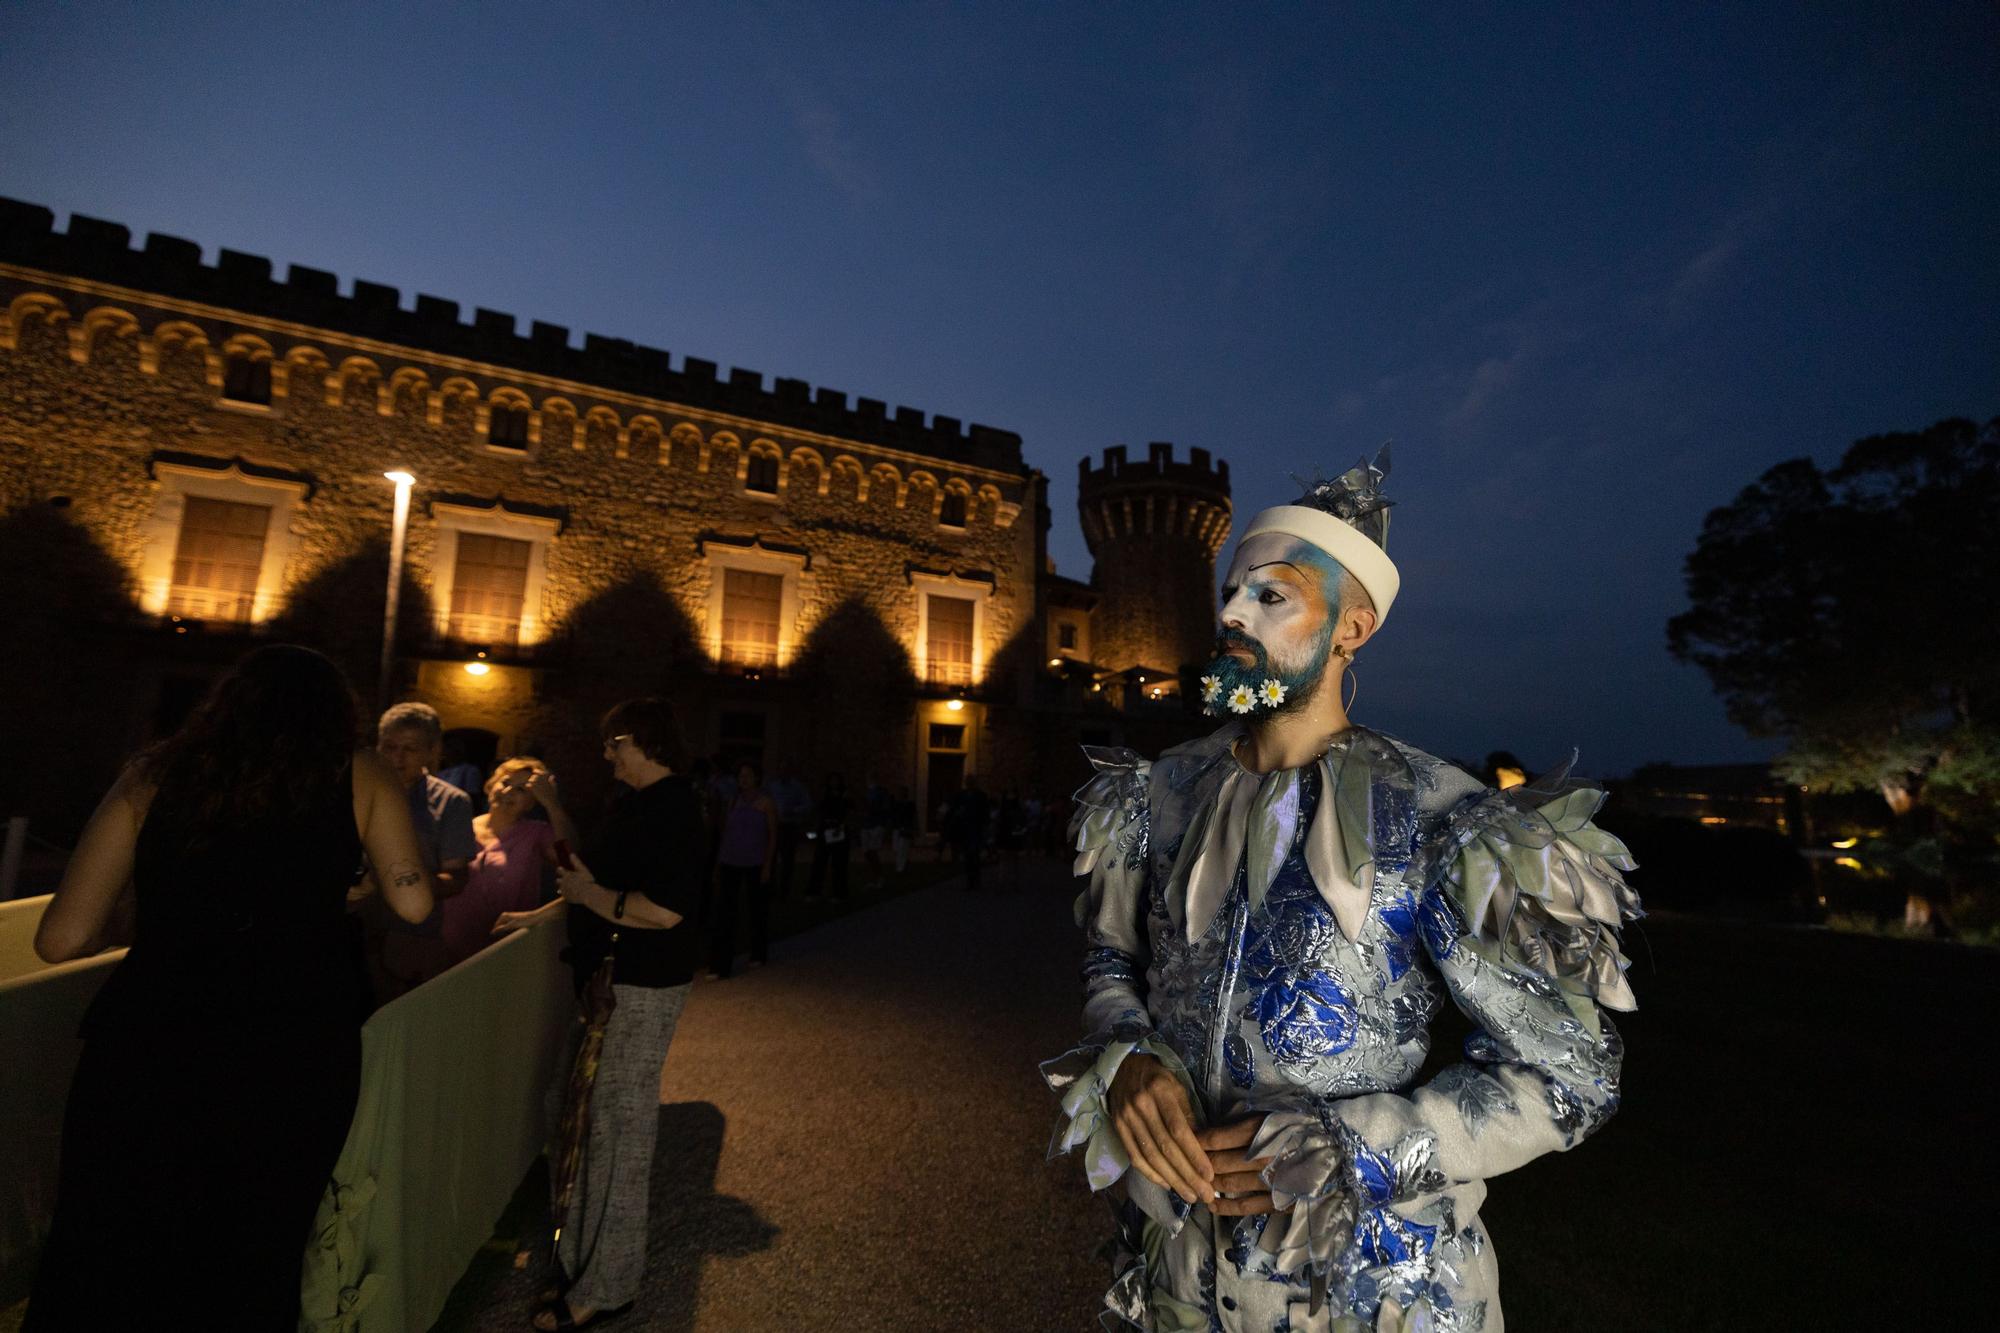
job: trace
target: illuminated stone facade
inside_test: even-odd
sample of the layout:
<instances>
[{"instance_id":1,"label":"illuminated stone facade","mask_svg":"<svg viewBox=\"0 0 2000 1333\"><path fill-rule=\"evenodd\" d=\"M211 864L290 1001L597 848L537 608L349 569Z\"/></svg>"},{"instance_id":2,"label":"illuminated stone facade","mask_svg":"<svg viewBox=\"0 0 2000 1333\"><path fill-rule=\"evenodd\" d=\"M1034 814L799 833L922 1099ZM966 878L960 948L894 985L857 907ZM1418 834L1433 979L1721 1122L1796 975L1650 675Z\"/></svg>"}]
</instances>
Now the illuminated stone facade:
<instances>
[{"instance_id":1,"label":"illuminated stone facade","mask_svg":"<svg viewBox=\"0 0 2000 1333\"><path fill-rule=\"evenodd\" d=\"M1172 670L1150 647L1126 663L1134 620L1161 616L1155 587L1133 613L1115 607L1138 588L1089 589L1048 570L1045 482L1011 433L701 361L538 323L522 335L513 317L420 296L406 309L397 291L294 265L278 282L268 260L226 250L209 266L194 244L74 216L60 233L47 209L0 200L0 515L51 505L125 577L127 601L91 613L122 626L127 743L167 725L247 640L280 636L325 647L373 694L395 468L414 474L394 696L430 699L478 750L532 750L593 773L592 716L619 695L655 690L677 701L696 753L748 752L812 775L834 771L934 794L974 770L994 789L1049 790L1072 775L1064 746L1185 727L1178 701L1129 696L1115 670L1138 663ZM1221 470L1220 520L1205 527L1206 583L1227 517L1226 470Z\"/></svg>"}]
</instances>

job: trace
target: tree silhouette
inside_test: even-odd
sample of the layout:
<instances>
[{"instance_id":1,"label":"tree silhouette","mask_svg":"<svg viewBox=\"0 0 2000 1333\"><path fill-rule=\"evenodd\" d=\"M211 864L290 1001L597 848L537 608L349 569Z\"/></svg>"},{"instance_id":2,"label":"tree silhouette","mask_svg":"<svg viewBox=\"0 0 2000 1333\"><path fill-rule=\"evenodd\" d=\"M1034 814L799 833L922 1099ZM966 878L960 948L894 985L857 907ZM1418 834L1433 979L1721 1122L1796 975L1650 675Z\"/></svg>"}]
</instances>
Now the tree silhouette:
<instances>
[{"instance_id":1,"label":"tree silhouette","mask_svg":"<svg viewBox=\"0 0 2000 1333\"><path fill-rule=\"evenodd\" d=\"M1878 789L1897 815L1910 813L1930 787L1962 816L1991 811L2000 793L1996 707L2000 697L2000 619L1992 611L2000 564L2000 418L1982 425L1956 418L1922 430L1861 439L1827 472L1805 458L1780 463L1708 517L1685 570L1690 607L1667 625L1670 653L1705 670L1733 720L1755 735L1781 737L1789 743L1779 771L1820 790Z\"/></svg>"},{"instance_id":2,"label":"tree silhouette","mask_svg":"<svg viewBox=\"0 0 2000 1333\"><path fill-rule=\"evenodd\" d=\"M0 738L4 738L8 761L0 778L0 815L26 814L39 834L65 844L74 836L139 738L128 700L132 685L129 661L105 628L137 615L125 570L67 510L50 504L26 504L0 516L0 599L8 608L10 650L0 654Z\"/></svg>"}]
</instances>

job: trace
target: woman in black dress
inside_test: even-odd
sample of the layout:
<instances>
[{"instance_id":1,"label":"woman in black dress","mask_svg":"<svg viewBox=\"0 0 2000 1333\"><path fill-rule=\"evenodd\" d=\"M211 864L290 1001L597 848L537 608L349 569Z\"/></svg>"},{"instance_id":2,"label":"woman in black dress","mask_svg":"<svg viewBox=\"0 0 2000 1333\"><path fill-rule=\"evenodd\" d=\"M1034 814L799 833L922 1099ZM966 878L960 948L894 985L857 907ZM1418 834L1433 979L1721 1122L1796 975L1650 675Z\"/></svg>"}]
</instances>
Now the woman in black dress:
<instances>
[{"instance_id":1,"label":"woman in black dress","mask_svg":"<svg viewBox=\"0 0 2000 1333\"><path fill-rule=\"evenodd\" d=\"M344 1141L358 1095L362 986L344 912L350 889L370 866L391 909L413 923L428 915L432 898L403 793L379 758L357 749L356 713L347 683L330 660L303 648L273 645L251 653L224 678L182 730L128 767L93 815L37 930L36 951L50 963L88 956L131 936L133 945L85 1015L85 1045L67 1102L55 1218L26 1314L25 1331L156 1327L186 1317L212 1329L293 1330L299 1321L301 1260L319 1200Z\"/></svg>"}]
</instances>

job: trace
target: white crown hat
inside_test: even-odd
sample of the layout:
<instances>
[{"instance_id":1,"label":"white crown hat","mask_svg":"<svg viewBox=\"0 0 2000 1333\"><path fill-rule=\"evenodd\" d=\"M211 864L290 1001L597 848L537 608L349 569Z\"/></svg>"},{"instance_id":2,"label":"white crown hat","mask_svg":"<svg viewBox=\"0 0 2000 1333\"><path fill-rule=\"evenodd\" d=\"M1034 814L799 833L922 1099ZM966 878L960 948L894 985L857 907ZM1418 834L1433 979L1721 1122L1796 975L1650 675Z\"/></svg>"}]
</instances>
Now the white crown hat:
<instances>
[{"instance_id":1,"label":"white crown hat","mask_svg":"<svg viewBox=\"0 0 2000 1333\"><path fill-rule=\"evenodd\" d=\"M1389 470L1389 450L1386 444L1371 462L1365 458L1335 480L1312 483L1297 503L1264 509L1253 518L1243 534L1243 540L1272 531L1305 540L1331 556L1360 583L1374 604L1379 624L1385 621L1400 586L1400 574L1385 552L1390 502L1378 489Z\"/></svg>"}]
</instances>

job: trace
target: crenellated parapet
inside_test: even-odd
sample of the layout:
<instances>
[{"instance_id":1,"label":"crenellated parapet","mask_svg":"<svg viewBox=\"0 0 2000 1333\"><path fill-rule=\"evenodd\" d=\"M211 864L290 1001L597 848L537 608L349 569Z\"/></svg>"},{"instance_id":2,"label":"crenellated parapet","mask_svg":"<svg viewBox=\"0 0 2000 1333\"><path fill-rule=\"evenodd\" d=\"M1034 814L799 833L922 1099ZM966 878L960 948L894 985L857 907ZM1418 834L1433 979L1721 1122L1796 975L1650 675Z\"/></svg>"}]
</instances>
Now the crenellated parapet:
<instances>
[{"instance_id":1,"label":"crenellated parapet","mask_svg":"<svg viewBox=\"0 0 2000 1333\"><path fill-rule=\"evenodd\" d=\"M1108 542L1183 537L1197 542L1212 563L1228 538L1232 514L1228 462L1211 459L1208 449L1190 448L1187 462L1175 461L1171 443L1153 442L1143 460L1131 459L1123 445L1109 447L1096 467L1089 458L1081 459L1079 471L1079 511L1086 539L1095 557Z\"/></svg>"},{"instance_id":2,"label":"crenellated parapet","mask_svg":"<svg viewBox=\"0 0 2000 1333\"><path fill-rule=\"evenodd\" d=\"M293 263L277 281L271 259L223 248L211 265L194 242L153 232L136 248L129 228L74 213L59 233L51 209L0 197L0 265L50 272L287 324L394 345L543 378L584 384L606 390L1002 472L1023 473L1020 436L1011 432L847 393L741 368L722 369L715 362L685 355L675 364L666 351L592 333L575 345L567 328L534 320L523 334L514 315L480 308L464 319L457 302L419 294L407 308L398 289L356 278L344 295L335 274ZM222 385L223 361L211 335L209 371L217 387ZM388 376L376 376L385 402L393 404L396 387ZM492 407L482 394L474 409L483 425ZM433 396L426 410L443 412L442 398ZM280 356L273 374L282 377L290 368Z\"/></svg>"}]
</instances>

